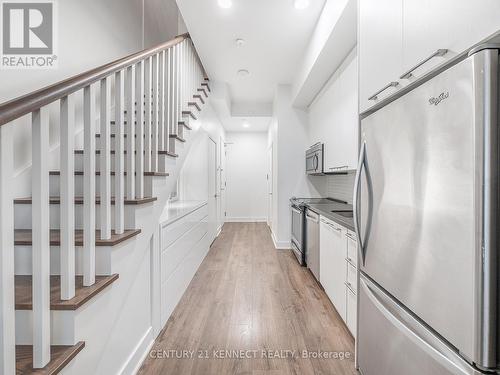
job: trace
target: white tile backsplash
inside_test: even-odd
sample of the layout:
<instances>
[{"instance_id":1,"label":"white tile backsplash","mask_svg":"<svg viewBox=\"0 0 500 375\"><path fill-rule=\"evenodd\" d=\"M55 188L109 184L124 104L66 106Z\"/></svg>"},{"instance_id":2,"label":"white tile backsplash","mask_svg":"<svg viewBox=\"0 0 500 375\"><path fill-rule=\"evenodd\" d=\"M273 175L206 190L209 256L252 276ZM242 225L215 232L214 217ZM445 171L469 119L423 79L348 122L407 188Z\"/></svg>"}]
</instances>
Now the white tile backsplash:
<instances>
[{"instance_id":1,"label":"white tile backsplash","mask_svg":"<svg viewBox=\"0 0 500 375\"><path fill-rule=\"evenodd\" d=\"M355 177L355 171L351 171L344 175L336 175L314 176L309 176L310 181L319 192L321 196L335 198L346 201L352 205L353 199L353 193Z\"/></svg>"}]
</instances>

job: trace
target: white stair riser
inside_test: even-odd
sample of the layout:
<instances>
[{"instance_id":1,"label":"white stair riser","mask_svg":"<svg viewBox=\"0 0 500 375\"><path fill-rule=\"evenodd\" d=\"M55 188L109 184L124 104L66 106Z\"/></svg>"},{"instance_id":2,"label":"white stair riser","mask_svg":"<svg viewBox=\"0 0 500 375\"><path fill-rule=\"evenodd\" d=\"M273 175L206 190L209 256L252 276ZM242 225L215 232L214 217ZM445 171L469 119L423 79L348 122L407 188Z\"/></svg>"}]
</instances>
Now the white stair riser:
<instances>
[{"instance_id":1,"label":"white stair riser","mask_svg":"<svg viewBox=\"0 0 500 375\"><path fill-rule=\"evenodd\" d=\"M50 327L51 331L50 337L51 339L51 345L74 345L78 341L75 332L75 323L77 311L50 311L51 319ZM16 310L15 314L16 330L16 345L32 345L33 341L33 312L29 310Z\"/></svg>"},{"instance_id":2,"label":"white stair riser","mask_svg":"<svg viewBox=\"0 0 500 375\"><path fill-rule=\"evenodd\" d=\"M32 229L32 204L16 204L14 208L15 229ZM135 229L134 225L135 223L135 210L140 206L136 205L125 205L124 220L125 229ZM50 204L50 229L60 229L60 204ZM83 229L83 204L76 204L74 208L75 210L75 229ZM100 229L100 205L96 205L95 214L96 229ZM114 213L115 209L115 205L111 205L111 216L112 228L114 228L114 223L115 217ZM153 204L153 202L147 204L149 205Z\"/></svg>"},{"instance_id":3,"label":"white stair riser","mask_svg":"<svg viewBox=\"0 0 500 375\"><path fill-rule=\"evenodd\" d=\"M15 246L15 275L32 275L32 246ZM105 276L111 274L111 251L113 251L113 247L102 246L96 246L96 274ZM61 248L58 246L51 246L50 251L50 271L51 275L60 275L60 252ZM75 269L76 275L83 275L83 247L76 246L75 249Z\"/></svg>"},{"instance_id":4,"label":"white stair riser","mask_svg":"<svg viewBox=\"0 0 500 375\"><path fill-rule=\"evenodd\" d=\"M53 196L60 196L60 175L50 175L49 187L50 195ZM163 176L158 177L150 176L144 176L144 192L145 196L152 196L152 181L154 178L163 179L168 178ZM83 175L75 175L75 196L83 196ZM100 197L100 180L101 176L95 175L96 195ZM117 176L111 175L111 193L114 197L115 193L115 177ZM123 175L125 193L126 195L125 182L125 178Z\"/></svg>"}]
</instances>

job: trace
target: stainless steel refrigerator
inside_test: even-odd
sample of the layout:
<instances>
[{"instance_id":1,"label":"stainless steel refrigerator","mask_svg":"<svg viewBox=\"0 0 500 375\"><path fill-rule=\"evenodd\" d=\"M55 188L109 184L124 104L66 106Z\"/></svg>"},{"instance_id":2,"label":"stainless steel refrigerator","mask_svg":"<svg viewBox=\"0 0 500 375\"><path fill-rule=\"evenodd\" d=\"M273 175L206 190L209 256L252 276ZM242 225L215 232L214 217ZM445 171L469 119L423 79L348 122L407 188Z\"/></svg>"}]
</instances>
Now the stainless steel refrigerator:
<instances>
[{"instance_id":1,"label":"stainless steel refrigerator","mask_svg":"<svg viewBox=\"0 0 500 375\"><path fill-rule=\"evenodd\" d=\"M499 188L498 183L499 161L499 50L486 45L456 59L447 66L414 83L399 96L362 115L361 124L361 151L355 189L355 217L360 247L357 354L359 369L363 375L427 375L482 374L500 367L498 311Z\"/></svg>"}]
</instances>

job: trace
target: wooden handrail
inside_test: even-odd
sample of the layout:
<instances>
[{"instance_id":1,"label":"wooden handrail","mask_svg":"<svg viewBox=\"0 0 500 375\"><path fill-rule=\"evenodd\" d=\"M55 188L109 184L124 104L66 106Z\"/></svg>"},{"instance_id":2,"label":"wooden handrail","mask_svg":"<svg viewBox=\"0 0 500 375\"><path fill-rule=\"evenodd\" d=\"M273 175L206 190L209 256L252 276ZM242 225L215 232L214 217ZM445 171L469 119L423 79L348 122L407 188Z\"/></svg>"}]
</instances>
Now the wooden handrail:
<instances>
[{"instance_id":1,"label":"wooden handrail","mask_svg":"<svg viewBox=\"0 0 500 375\"><path fill-rule=\"evenodd\" d=\"M77 91L87 86L141 61L162 51L172 47L190 38L189 32L176 37L169 41L148 49L130 55L59 82L28 94L19 97L7 102L0 104L0 126L4 125L16 119Z\"/></svg>"}]
</instances>

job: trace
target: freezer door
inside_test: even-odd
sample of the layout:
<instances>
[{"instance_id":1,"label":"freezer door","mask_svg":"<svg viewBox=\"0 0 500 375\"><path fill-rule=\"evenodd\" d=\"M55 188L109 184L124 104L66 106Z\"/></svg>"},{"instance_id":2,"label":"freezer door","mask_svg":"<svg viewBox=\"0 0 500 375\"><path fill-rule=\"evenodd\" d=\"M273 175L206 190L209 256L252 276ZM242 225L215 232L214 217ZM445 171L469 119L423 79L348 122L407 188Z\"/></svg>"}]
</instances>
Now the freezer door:
<instances>
[{"instance_id":1,"label":"freezer door","mask_svg":"<svg viewBox=\"0 0 500 375\"><path fill-rule=\"evenodd\" d=\"M495 85L497 78L498 52L481 51L452 67L383 108L362 120L362 157L359 172L359 203L360 269L425 322L470 360L486 367L495 367L495 310L496 301L492 297L496 289L494 266L488 271L483 269L489 250L496 254L495 234L485 237L490 228L496 228L496 194L485 194L487 184L496 192L496 171L486 177L488 167L497 154L488 142L496 145L496 118L488 117L485 113L496 113L484 96L496 97ZM489 130L488 120L495 123ZM486 216L491 207L494 215ZM482 287L489 290L483 294Z\"/></svg>"},{"instance_id":2,"label":"freezer door","mask_svg":"<svg viewBox=\"0 0 500 375\"><path fill-rule=\"evenodd\" d=\"M364 375L476 375L482 374L461 358L441 340L408 314L405 310L373 283L361 275L359 295L360 317L359 315L358 362L360 372Z\"/></svg>"}]
</instances>

